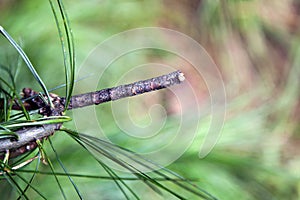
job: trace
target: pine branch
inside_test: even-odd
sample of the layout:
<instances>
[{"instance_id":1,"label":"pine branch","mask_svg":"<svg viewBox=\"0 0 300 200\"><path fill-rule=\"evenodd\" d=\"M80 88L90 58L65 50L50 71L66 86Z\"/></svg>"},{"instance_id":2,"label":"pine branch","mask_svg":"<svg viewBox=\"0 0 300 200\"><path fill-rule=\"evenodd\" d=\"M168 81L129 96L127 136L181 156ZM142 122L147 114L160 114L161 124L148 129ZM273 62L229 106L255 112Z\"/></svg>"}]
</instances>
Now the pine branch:
<instances>
[{"instance_id":1,"label":"pine branch","mask_svg":"<svg viewBox=\"0 0 300 200\"><path fill-rule=\"evenodd\" d=\"M169 87L180 83L185 80L183 73L176 71L171 73L157 77L141 81L138 81L130 84L104 89L94 92L76 95L72 96L68 109L73 109L93 105L97 105L106 102L137 95ZM50 124L39 126L27 127L14 131L18 136L18 140L13 140L9 138L0 139L0 159L2 159L7 151L10 153L9 158L16 157L30 151L34 150L37 146L36 140L41 140L50 136L60 129L62 123L55 124ZM28 88L23 88L23 94L24 106L28 111L39 109L39 114L46 116L59 116L63 115L65 101L65 97L60 97L54 94L50 94L51 99L54 107L50 107L45 100L45 98L41 98L38 93ZM15 104L16 101L12 101L13 105L12 108L16 110L20 110L22 106ZM0 109L3 109L3 103L0 98Z\"/></svg>"}]
</instances>

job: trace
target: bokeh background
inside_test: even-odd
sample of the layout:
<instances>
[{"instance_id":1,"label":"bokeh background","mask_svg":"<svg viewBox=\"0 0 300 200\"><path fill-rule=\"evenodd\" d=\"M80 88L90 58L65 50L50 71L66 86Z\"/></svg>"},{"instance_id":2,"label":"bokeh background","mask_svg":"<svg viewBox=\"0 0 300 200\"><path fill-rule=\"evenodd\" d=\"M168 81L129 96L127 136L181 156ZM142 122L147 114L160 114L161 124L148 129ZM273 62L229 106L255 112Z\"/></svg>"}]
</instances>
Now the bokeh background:
<instances>
[{"instance_id":1,"label":"bokeh background","mask_svg":"<svg viewBox=\"0 0 300 200\"><path fill-rule=\"evenodd\" d=\"M200 130L192 144L178 160L171 164L169 168L188 178L197 179L197 184L220 199L300 199L300 164L299 153L300 137L299 133L300 107L299 95L300 75L300 2L296 0L267 0L263 1L253 0L182 0L178 1L164 0L142 1L129 0L115 1L102 0L80 1L71 1L65 0L65 4L75 38L78 65L83 62L90 51L98 44L114 34L134 28L155 26L169 28L186 34L201 44L212 58L218 67L224 81L227 101L226 117L221 137L209 155L202 159L197 156L204 137ZM0 5L0 23L22 46L48 87L52 88L64 83L62 55L55 24L48 1L31 0L23 1L9 1L1 0ZM58 152L65 152L60 155L67 163L67 167L72 170L87 171L92 167L88 159L82 156L75 143L63 134L54 137L54 142ZM101 194L103 198L118 197L115 186L104 181L99 185L88 179L80 179L78 184L82 185L86 194L91 198ZM16 54L4 38L0 38L1 63L17 66L19 62ZM201 106L207 104L209 93L199 78L193 78L193 71L185 71L189 80L194 83L197 91L197 100ZM20 68L17 84L18 88L28 87L39 88L24 66ZM160 62L170 58L162 52L156 52L149 54L144 54L138 58L144 62L155 61ZM176 106L171 107L174 100L165 93L160 93L165 96L155 101L165 101L170 113L177 114ZM51 180L40 178L41 185L48 194L55 198L51 185ZM120 73L115 68L98 88L111 86L110 76ZM108 120L103 119L115 138L119 133ZM200 123L202 127L209 126L209 116L203 115ZM122 137L115 139L128 148L134 144L122 141ZM145 97L142 101L146 107L153 98ZM101 109L110 117L109 106L105 105ZM64 95L64 90L58 90L57 94ZM132 79L144 78L138 75ZM124 62L130 65L130 59ZM71 122L68 127L75 127Z\"/></svg>"}]
</instances>

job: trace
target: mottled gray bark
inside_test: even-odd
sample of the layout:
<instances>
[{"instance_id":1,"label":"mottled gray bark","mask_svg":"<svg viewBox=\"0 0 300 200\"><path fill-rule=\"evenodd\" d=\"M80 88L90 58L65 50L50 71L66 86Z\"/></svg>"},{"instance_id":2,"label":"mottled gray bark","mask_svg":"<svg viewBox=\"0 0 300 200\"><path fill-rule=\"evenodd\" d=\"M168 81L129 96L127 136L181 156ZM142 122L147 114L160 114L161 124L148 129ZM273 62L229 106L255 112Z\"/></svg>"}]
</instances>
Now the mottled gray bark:
<instances>
[{"instance_id":1,"label":"mottled gray bark","mask_svg":"<svg viewBox=\"0 0 300 200\"><path fill-rule=\"evenodd\" d=\"M87 93L83 94L75 95L71 98L71 102L68 109L71 109L83 107L95 104L96 105L106 102L116 100L123 98L137 95L152 91L158 90L160 89L169 87L173 85L181 83L184 79L184 75L180 71L176 71L169 74L145 80L136 82L129 84L101 90L94 92ZM61 99L64 101L64 98Z\"/></svg>"},{"instance_id":2,"label":"mottled gray bark","mask_svg":"<svg viewBox=\"0 0 300 200\"><path fill-rule=\"evenodd\" d=\"M18 136L18 140L14 139L0 139L0 158L3 158L4 154L8 149L11 157L16 157L30 151L34 150L37 146L36 140L41 140L48 137L52 135L60 128L61 124L50 124L48 125L39 126L31 127L25 127L19 130L15 131L15 132Z\"/></svg>"}]
</instances>

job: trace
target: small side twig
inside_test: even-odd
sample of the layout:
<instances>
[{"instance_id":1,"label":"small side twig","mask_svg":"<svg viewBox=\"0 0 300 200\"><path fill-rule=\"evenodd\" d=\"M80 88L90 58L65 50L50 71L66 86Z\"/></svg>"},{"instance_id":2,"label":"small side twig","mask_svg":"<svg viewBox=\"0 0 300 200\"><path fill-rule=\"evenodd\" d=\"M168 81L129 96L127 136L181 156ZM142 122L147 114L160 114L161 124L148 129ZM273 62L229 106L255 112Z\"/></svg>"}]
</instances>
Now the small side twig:
<instances>
[{"instance_id":1,"label":"small side twig","mask_svg":"<svg viewBox=\"0 0 300 200\"><path fill-rule=\"evenodd\" d=\"M69 109L79 108L91 105L97 105L105 102L117 100L123 98L137 95L152 91L158 90L160 89L169 87L176 84L179 84L185 79L183 73L176 71L171 73L161 76L141 81L135 82L130 84L118 86L116 87L99 90L99 91L82 94L72 96L70 104L68 108ZM61 99L64 101L64 98Z\"/></svg>"}]
</instances>

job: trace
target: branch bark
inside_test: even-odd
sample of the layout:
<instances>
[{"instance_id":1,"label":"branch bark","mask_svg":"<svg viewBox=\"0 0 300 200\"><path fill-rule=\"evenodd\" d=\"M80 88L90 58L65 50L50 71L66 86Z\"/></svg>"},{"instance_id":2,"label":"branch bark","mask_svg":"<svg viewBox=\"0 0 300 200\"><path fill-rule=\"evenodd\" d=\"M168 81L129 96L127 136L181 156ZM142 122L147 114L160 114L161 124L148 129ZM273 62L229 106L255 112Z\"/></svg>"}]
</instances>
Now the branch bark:
<instances>
[{"instance_id":1,"label":"branch bark","mask_svg":"<svg viewBox=\"0 0 300 200\"><path fill-rule=\"evenodd\" d=\"M184 75L180 71L176 71L171 73L161 76L141 81L136 82L129 84L101 90L94 92L76 95L72 97L68 109L71 109L83 107L91 105L97 105L105 102L112 101L127 97L138 95L145 93L169 87L176 84L180 84L184 79ZM66 99L62 98L63 102Z\"/></svg>"}]
</instances>

